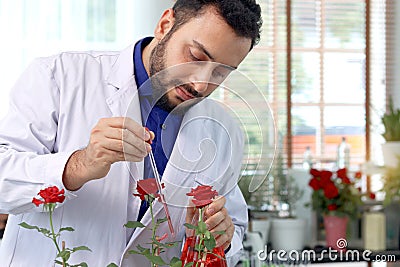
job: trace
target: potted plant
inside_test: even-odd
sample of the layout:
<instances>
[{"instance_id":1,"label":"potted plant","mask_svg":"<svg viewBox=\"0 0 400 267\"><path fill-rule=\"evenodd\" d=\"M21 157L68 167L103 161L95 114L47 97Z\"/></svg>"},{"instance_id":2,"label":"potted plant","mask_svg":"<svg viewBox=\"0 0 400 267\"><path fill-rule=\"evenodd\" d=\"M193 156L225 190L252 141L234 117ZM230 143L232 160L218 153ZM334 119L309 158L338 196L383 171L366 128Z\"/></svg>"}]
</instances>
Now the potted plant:
<instances>
[{"instance_id":1,"label":"potted plant","mask_svg":"<svg viewBox=\"0 0 400 267\"><path fill-rule=\"evenodd\" d=\"M360 189L356 188L355 184L355 180L350 178L347 174L346 167L335 172L323 170L310 169L311 178L308 185L313 189L311 201L312 208L318 213L323 215L327 246L331 247L337 250L345 249L339 241L346 239L347 224L349 219L357 218L360 214L359 208L362 204L362 194ZM361 173L357 173L354 178L361 178Z\"/></svg>"},{"instance_id":2,"label":"potted plant","mask_svg":"<svg viewBox=\"0 0 400 267\"><path fill-rule=\"evenodd\" d=\"M392 203L393 202L399 202L400 198L400 155L396 158L398 159L398 163L396 167L387 167L383 176L383 181L384 183L383 190L385 193L384 205L386 206Z\"/></svg>"},{"instance_id":3,"label":"potted plant","mask_svg":"<svg viewBox=\"0 0 400 267\"><path fill-rule=\"evenodd\" d=\"M398 163L396 168L389 167L385 167L385 170L382 176L383 182L383 186L382 191L386 194L383 202L387 223L386 222L387 238L387 245L389 249L399 249L400 243L399 237L400 229L400 219L398 215L400 211L400 157L398 157Z\"/></svg>"},{"instance_id":4,"label":"potted plant","mask_svg":"<svg viewBox=\"0 0 400 267\"><path fill-rule=\"evenodd\" d=\"M385 166L393 167L397 167L397 160L398 162L397 156L400 156L400 109L395 109L392 101L390 101L389 110L383 115L381 119L385 129L383 136L387 143L382 144L382 149L384 160Z\"/></svg>"},{"instance_id":5,"label":"potted plant","mask_svg":"<svg viewBox=\"0 0 400 267\"><path fill-rule=\"evenodd\" d=\"M302 250L305 242L305 231L306 223L304 219L297 218L295 210L296 203L302 196L305 190L301 190L292 176L285 173L282 155L278 154L276 164L273 175L274 175L274 184L276 198L279 203L279 207L278 218L273 218L271 226L271 239L272 247L276 250L283 250L287 251L294 250Z\"/></svg>"},{"instance_id":6,"label":"potted plant","mask_svg":"<svg viewBox=\"0 0 400 267\"><path fill-rule=\"evenodd\" d=\"M272 187L271 176L264 177L264 171L260 171L263 174L257 173L259 166L249 165L240 179L238 185L244 197L248 207L249 213L249 226L246 235L247 238L252 240L252 245L254 244L253 240L257 239L256 243L262 243L262 247L267 244L269 237L271 218L270 220L271 213L268 208L272 194L271 185ZM251 191L251 184L254 180L259 181L265 177L265 179L259 187L255 191Z\"/></svg>"}]
</instances>

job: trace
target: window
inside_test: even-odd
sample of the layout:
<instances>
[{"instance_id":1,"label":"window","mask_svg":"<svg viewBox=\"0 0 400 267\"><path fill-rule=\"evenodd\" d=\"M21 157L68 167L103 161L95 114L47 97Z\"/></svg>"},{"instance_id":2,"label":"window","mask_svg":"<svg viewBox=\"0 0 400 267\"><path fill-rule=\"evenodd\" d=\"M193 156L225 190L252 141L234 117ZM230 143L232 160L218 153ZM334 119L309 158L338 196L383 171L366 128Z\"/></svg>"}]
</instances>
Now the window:
<instances>
[{"instance_id":1,"label":"window","mask_svg":"<svg viewBox=\"0 0 400 267\"><path fill-rule=\"evenodd\" d=\"M386 32L392 18L389 11L394 9L393 1L375 0L264 0L260 2L263 14L263 29L261 42L238 69L247 73L262 91L271 104L278 132L278 155L282 155L284 167L302 168L305 155L311 151L314 167L332 169L337 168L337 159L338 147L344 137L350 148L350 170L355 171L360 169L360 165L368 159L380 163L381 152L380 145L383 141L381 135L380 116L385 109L386 97L386 77L393 64L386 63L386 43L390 44L390 36ZM372 187L369 181L364 189L376 191L381 186L375 180ZM253 132L251 142L258 141L257 132ZM269 184L265 183L263 191L268 191Z\"/></svg>"},{"instance_id":2,"label":"window","mask_svg":"<svg viewBox=\"0 0 400 267\"><path fill-rule=\"evenodd\" d=\"M0 47L3 52L0 72L8 74L2 76L2 87L0 91L0 118L4 116L8 109L8 93L23 70L37 56L47 56L63 51L80 50L104 50L109 49L113 50L122 49L130 44L137 38L135 25L132 14L135 9L133 5L140 5L129 0L114 1L90 0L17 0L13 1L5 0L0 0L0 33L3 37Z\"/></svg>"}]
</instances>

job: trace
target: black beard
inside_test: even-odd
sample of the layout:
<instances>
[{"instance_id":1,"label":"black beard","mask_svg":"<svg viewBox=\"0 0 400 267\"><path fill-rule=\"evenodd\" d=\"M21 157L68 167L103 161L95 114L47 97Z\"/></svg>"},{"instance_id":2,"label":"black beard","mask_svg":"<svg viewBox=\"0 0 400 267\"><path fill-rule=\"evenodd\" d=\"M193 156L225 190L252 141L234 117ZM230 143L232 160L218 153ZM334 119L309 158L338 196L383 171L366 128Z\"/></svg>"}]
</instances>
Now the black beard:
<instances>
[{"instance_id":1,"label":"black beard","mask_svg":"<svg viewBox=\"0 0 400 267\"><path fill-rule=\"evenodd\" d=\"M169 112L172 112L178 114L183 114L192 106L202 100L202 95L197 92L192 86L179 80L175 80L169 81L168 76L168 70L166 70L165 60L166 54L166 47L172 35L171 30L156 46L152 51L150 55L150 72L151 82L153 90L153 97L156 101L155 105ZM168 89L173 91L176 86L181 86L187 91L195 97L193 100L185 101L177 106L170 101L167 96Z\"/></svg>"},{"instance_id":2,"label":"black beard","mask_svg":"<svg viewBox=\"0 0 400 267\"><path fill-rule=\"evenodd\" d=\"M165 70L166 66L165 67L166 47L168 42L172 35L171 30L156 46L152 51L150 55L150 73L151 81L153 89L153 97L156 101L156 105L165 110L171 112L175 107L169 100L167 96L167 92L166 88L168 88L164 82L165 78L161 71Z\"/></svg>"}]
</instances>

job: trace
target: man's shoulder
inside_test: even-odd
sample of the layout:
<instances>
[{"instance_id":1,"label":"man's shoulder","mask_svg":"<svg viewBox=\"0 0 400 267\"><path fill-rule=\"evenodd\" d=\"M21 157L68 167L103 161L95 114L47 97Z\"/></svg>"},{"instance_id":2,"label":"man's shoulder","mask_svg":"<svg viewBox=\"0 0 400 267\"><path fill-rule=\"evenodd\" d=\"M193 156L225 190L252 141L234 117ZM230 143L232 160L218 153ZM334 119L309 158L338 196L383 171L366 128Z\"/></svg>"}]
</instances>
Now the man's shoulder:
<instances>
[{"instance_id":1,"label":"man's shoulder","mask_svg":"<svg viewBox=\"0 0 400 267\"><path fill-rule=\"evenodd\" d=\"M113 65L117 60L122 53L126 50L132 49L132 45L122 50L116 51L96 51L92 50L88 51L67 51L56 54L50 56L35 58L34 62L45 65L49 68L52 69L58 66L63 66L63 68L70 66L74 66L74 68L79 65L86 66L99 65Z\"/></svg>"}]
</instances>

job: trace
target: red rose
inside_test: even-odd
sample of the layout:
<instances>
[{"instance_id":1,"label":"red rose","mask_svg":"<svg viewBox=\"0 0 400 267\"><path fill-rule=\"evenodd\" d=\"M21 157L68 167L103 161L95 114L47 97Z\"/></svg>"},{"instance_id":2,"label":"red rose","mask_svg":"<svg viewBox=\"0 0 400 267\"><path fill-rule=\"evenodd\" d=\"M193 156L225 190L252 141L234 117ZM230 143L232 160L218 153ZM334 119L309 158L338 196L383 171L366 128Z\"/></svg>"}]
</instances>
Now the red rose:
<instances>
[{"instance_id":1,"label":"red rose","mask_svg":"<svg viewBox=\"0 0 400 267\"><path fill-rule=\"evenodd\" d=\"M326 185L331 183L332 172L324 170L320 172L320 182L322 187L324 188Z\"/></svg>"},{"instance_id":2,"label":"red rose","mask_svg":"<svg viewBox=\"0 0 400 267\"><path fill-rule=\"evenodd\" d=\"M342 182L345 184L351 184L351 182L349 178L348 177L344 177L343 179L342 177Z\"/></svg>"},{"instance_id":3,"label":"red rose","mask_svg":"<svg viewBox=\"0 0 400 267\"><path fill-rule=\"evenodd\" d=\"M36 205L37 207L41 204L45 204L43 203L45 202L39 199L33 198L32 203Z\"/></svg>"},{"instance_id":4,"label":"red rose","mask_svg":"<svg viewBox=\"0 0 400 267\"><path fill-rule=\"evenodd\" d=\"M60 190L56 187L58 186L51 186L39 191L38 195L39 195L44 199L42 200L38 200L40 199L33 198L32 203L33 203L37 206L41 205L39 204L57 203L61 203L65 200L65 196L64 193L65 193L64 189Z\"/></svg>"},{"instance_id":5,"label":"red rose","mask_svg":"<svg viewBox=\"0 0 400 267\"><path fill-rule=\"evenodd\" d=\"M328 199L332 199L338 196L339 192L338 193L338 189L333 182L326 184L324 188L324 194Z\"/></svg>"},{"instance_id":6,"label":"red rose","mask_svg":"<svg viewBox=\"0 0 400 267\"><path fill-rule=\"evenodd\" d=\"M329 204L327 207L329 211L333 211L338 209L336 208L338 208L336 204Z\"/></svg>"},{"instance_id":7,"label":"red rose","mask_svg":"<svg viewBox=\"0 0 400 267\"><path fill-rule=\"evenodd\" d=\"M141 200L145 200L145 196L149 195L153 195L154 197L158 197L157 191L158 191L157 183L156 182L155 178L150 178L146 179L140 180L137 182L137 189L136 187L137 192L138 193L133 195L140 197ZM165 187L163 183L162 186L163 189Z\"/></svg>"},{"instance_id":8,"label":"red rose","mask_svg":"<svg viewBox=\"0 0 400 267\"><path fill-rule=\"evenodd\" d=\"M312 169L311 168L310 173L313 177L319 177L320 175L320 171L319 171L316 169Z\"/></svg>"},{"instance_id":9,"label":"red rose","mask_svg":"<svg viewBox=\"0 0 400 267\"><path fill-rule=\"evenodd\" d=\"M190 192L185 195L189 196L193 196L193 200L192 201L195 205L197 208L201 208L211 203L213 198L218 195L217 191L216 190L212 190L212 186L203 185L199 185L201 186L197 186L194 190L192 187L191 192Z\"/></svg>"},{"instance_id":10,"label":"red rose","mask_svg":"<svg viewBox=\"0 0 400 267\"><path fill-rule=\"evenodd\" d=\"M320 183L317 178L316 179L315 177L311 179L309 183L309 185L314 191L315 189L315 191L320 189L321 188Z\"/></svg>"},{"instance_id":11,"label":"red rose","mask_svg":"<svg viewBox=\"0 0 400 267\"><path fill-rule=\"evenodd\" d=\"M376 197L375 193L370 192L369 195L370 200L371 199L375 199Z\"/></svg>"},{"instance_id":12,"label":"red rose","mask_svg":"<svg viewBox=\"0 0 400 267\"><path fill-rule=\"evenodd\" d=\"M337 176L342 179L345 178L347 178L347 169L345 168L341 168L343 169L339 169L337 172Z\"/></svg>"},{"instance_id":13,"label":"red rose","mask_svg":"<svg viewBox=\"0 0 400 267\"><path fill-rule=\"evenodd\" d=\"M355 178L360 179L362 178L362 173L359 171L355 173Z\"/></svg>"}]
</instances>

